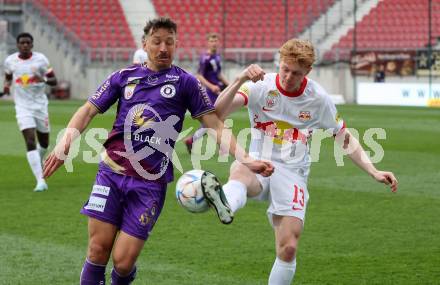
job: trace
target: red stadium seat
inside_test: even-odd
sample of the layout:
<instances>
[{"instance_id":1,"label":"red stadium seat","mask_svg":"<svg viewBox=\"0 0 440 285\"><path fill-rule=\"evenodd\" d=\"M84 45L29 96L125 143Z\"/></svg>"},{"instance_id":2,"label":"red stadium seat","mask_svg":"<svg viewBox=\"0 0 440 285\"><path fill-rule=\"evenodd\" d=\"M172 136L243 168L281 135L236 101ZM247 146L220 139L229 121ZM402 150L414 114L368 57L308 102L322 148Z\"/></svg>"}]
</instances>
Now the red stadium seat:
<instances>
[{"instance_id":1,"label":"red stadium seat","mask_svg":"<svg viewBox=\"0 0 440 285\"><path fill-rule=\"evenodd\" d=\"M386 0L379 2L378 6L370 10L369 14L362 19L357 26L357 48L384 49L412 49L423 48L427 46L429 42L428 35L428 1L404 0ZM342 37L337 44L332 47L332 52L327 53L324 57L329 58L334 57L338 49L351 49L353 46L353 30L351 29ZM432 27L433 35L432 43L437 44L436 38L440 38L440 21L434 20L440 17L440 0L434 0L433 3L439 5L439 9L434 10ZM350 54L346 53L346 60Z\"/></svg>"},{"instance_id":2,"label":"red stadium seat","mask_svg":"<svg viewBox=\"0 0 440 285\"><path fill-rule=\"evenodd\" d=\"M115 0L36 0L58 19L61 24L68 30L72 31L84 44L92 48L101 48L106 47L110 49L115 49L126 48L134 50L136 45L119 1ZM109 51L105 56L102 52L93 51L91 55L93 60L99 60L109 56L114 59L127 59L131 56L130 52L124 52L120 54L114 51Z\"/></svg>"}]
</instances>

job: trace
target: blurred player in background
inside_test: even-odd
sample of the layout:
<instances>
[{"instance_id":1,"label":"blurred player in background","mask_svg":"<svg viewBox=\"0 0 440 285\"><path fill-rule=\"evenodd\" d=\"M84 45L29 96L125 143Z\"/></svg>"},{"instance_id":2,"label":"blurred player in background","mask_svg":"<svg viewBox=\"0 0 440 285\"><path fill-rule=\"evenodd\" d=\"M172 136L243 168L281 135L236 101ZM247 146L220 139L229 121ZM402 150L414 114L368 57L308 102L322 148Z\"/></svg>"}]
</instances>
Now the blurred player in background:
<instances>
[{"instance_id":1,"label":"blurred player in background","mask_svg":"<svg viewBox=\"0 0 440 285\"><path fill-rule=\"evenodd\" d=\"M271 177L263 177L250 172L238 162L232 163L228 183L223 186L223 190L232 212L236 211L245 205L247 197L269 200L268 216L274 230L276 245L276 258L269 277L269 285L284 285L291 284L296 268L296 255L299 239L302 232L307 204L309 197L307 183L311 162L309 151L309 140L314 129L328 130L345 149L350 149L348 155L354 163L377 181L390 185L393 192L397 190L397 180L392 173L377 170L367 156L358 141L350 134L327 93L318 83L305 76L311 71L315 56L313 46L307 41L293 39L286 42L279 50L280 56L279 72L266 74L258 65L251 65L240 74L235 81L222 92L215 104L219 117L224 117L243 106L247 106L252 130L249 154L256 159L266 159L271 161L276 169Z\"/></svg>"},{"instance_id":2,"label":"blurred player in background","mask_svg":"<svg viewBox=\"0 0 440 285\"><path fill-rule=\"evenodd\" d=\"M222 73L221 64L221 57L218 53L219 42L219 38L218 34L214 33L209 33L207 36L207 43L208 47L207 51L202 54L200 58L198 72L196 76L202 84L206 87L208 95L212 102L214 104L220 92L229 84L225 77ZM202 137L206 133L205 129L201 128L191 137L185 139L185 143L189 152L191 152L193 142Z\"/></svg>"},{"instance_id":3,"label":"blurred player in background","mask_svg":"<svg viewBox=\"0 0 440 285\"><path fill-rule=\"evenodd\" d=\"M16 112L16 116L19 128L23 135L27 150L27 160L37 181L34 191L39 192L49 189L42 175L42 160L45 154L49 144L49 134L50 130L48 112L48 101L45 91L45 85L56 86L57 80L48 60L43 54L32 51L33 45L33 38L31 34L27 33L20 33L16 39L18 51L7 57L4 63L5 80L3 93L9 96L11 85L14 89L14 99ZM38 145L36 142L36 136L38 140Z\"/></svg>"},{"instance_id":4,"label":"blurred player in background","mask_svg":"<svg viewBox=\"0 0 440 285\"><path fill-rule=\"evenodd\" d=\"M129 284L134 280L136 272L135 262L160 214L164 203L167 184L173 180L173 166L171 160L175 142L182 127L185 114L187 110L205 125L217 131L217 140L220 144L223 123L218 119L213 105L209 99L204 88L196 78L178 67L172 65L176 46L177 27L175 23L167 18L158 18L148 22L144 30L148 55L146 64L134 66L114 72L74 115L68 125L68 130L46 161L44 169L45 178L49 176L61 166L73 140L82 133L95 116L108 110L118 100L117 115L111 132L104 145L105 150L90 197L80 212L89 216L88 225L89 240L87 256L81 275L81 285L96 285L105 283L105 269L111 253L114 267L111 274L113 285ZM237 145L234 138L231 142L231 154L236 153L236 157L254 172L260 173L264 176L270 175L273 170L270 163L250 159L247 153ZM220 191L211 187L217 179L211 174L202 180L210 192ZM231 223L232 216L216 212L223 223ZM224 207L218 204L216 208ZM217 197L223 193L216 193Z\"/></svg>"},{"instance_id":5,"label":"blurred player in background","mask_svg":"<svg viewBox=\"0 0 440 285\"><path fill-rule=\"evenodd\" d=\"M135 51L133 58L133 63L136 64L141 64L147 61L148 57L147 53L145 50L145 35L142 35L141 42L141 48Z\"/></svg>"}]
</instances>

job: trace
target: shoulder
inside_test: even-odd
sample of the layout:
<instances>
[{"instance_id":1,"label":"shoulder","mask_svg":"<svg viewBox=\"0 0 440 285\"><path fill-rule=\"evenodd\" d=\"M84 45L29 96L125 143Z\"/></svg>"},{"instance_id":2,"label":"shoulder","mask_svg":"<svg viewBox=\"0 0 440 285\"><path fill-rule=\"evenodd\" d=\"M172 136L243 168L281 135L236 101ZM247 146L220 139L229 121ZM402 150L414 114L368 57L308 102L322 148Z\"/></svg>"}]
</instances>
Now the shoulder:
<instances>
[{"instance_id":1,"label":"shoulder","mask_svg":"<svg viewBox=\"0 0 440 285\"><path fill-rule=\"evenodd\" d=\"M10 62L18 59L18 52L17 52L15 53L14 53L6 57L5 62L5 63L9 63Z\"/></svg>"},{"instance_id":2,"label":"shoulder","mask_svg":"<svg viewBox=\"0 0 440 285\"><path fill-rule=\"evenodd\" d=\"M200 61L205 61L209 59L209 55L205 52L201 54L200 55Z\"/></svg>"},{"instance_id":3,"label":"shoulder","mask_svg":"<svg viewBox=\"0 0 440 285\"><path fill-rule=\"evenodd\" d=\"M48 61L47 57L42 53L38 52L32 52L32 57L33 57L37 60L41 60Z\"/></svg>"},{"instance_id":4,"label":"shoulder","mask_svg":"<svg viewBox=\"0 0 440 285\"><path fill-rule=\"evenodd\" d=\"M177 66L173 66L170 73L172 74L168 75L169 76L174 76L180 81L184 83L196 84L200 81L193 75L182 68L181 68Z\"/></svg>"},{"instance_id":5,"label":"shoulder","mask_svg":"<svg viewBox=\"0 0 440 285\"><path fill-rule=\"evenodd\" d=\"M307 82L306 91L309 95L309 96L313 96L319 103L326 103L327 101L331 101L331 99L326 90L316 81L309 78L307 78Z\"/></svg>"},{"instance_id":6,"label":"shoulder","mask_svg":"<svg viewBox=\"0 0 440 285\"><path fill-rule=\"evenodd\" d=\"M138 79L143 77L146 73L145 68L140 64L132 64L132 65L122 68L113 72L109 77L113 79L117 79L121 81L126 81L131 78L135 79L136 78Z\"/></svg>"}]
</instances>

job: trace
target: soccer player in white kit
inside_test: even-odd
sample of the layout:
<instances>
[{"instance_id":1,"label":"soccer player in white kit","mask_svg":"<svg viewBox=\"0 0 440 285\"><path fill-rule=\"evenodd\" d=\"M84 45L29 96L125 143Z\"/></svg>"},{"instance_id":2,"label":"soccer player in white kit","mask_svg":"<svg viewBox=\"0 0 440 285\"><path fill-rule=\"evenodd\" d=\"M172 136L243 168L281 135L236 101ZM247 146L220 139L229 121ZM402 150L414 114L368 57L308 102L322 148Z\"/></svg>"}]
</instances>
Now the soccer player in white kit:
<instances>
[{"instance_id":1,"label":"soccer player in white kit","mask_svg":"<svg viewBox=\"0 0 440 285\"><path fill-rule=\"evenodd\" d=\"M320 129L332 131L336 140L345 149L350 148L349 156L353 162L379 182L390 185L393 192L397 190L397 181L392 172L378 171L368 158L358 141L350 134L327 93L318 83L306 77L311 70L315 57L313 47L308 41L290 39L280 49L280 61L279 72L266 74L258 65L252 65L245 69L221 94L215 104L219 117L225 118L228 114L243 106L247 106L251 125L251 139L249 152L254 158L270 160L274 166L274 174L269 177L263 177L252 173L236 161L231 166L229 181L222 187L227 200L224 207L234 212L245 205L247 197L269 200L268 216L274 230L276 243L276 258L268 280L269 285L278 285L291 284L296 268L296 253L299 239L302 232L306 209L309 196L307 186L307 180L310 168L309 139L313 130Z\"/></svg>"},{"instance_id":2,"label":"soccer player in white kit","mask_svg":"<svg viewBox=\"0 0 440 285\"><path fill-rule=\"evenodd\" d=\"M142 42L142 47L139 49L135 51L133 58L133 64L141 64L147 61L148 57L148 55L146 51L145 50L145 35L142 35L141 44Z\"/></svg>"},{"instance_id":3,"label":"soccer player in white kit","mask_svg":"<svg viewBox=\"0 0 440 285\"><path fill-rule=\"evenodd\" d=\"M49 144L49 134L50 130L48 114L48 101L45 91L45 84L52 86L57 85L57 80L48 60L43 54L36 52L32 52L33 44L33 38L31 34L27 33L21 33L16 37L18 52L8 56L4 63L5 80L3 93L7 95L10 95L10 87L13 86L17 122L20 130L23 134L25 140L27 151L27 159L34 175L37 181L34 191L39 192L49 189L42 175L42 160ZM38 141L38 145L36 144L35 133L37 134Z\"/></svg>"}]
</instances>

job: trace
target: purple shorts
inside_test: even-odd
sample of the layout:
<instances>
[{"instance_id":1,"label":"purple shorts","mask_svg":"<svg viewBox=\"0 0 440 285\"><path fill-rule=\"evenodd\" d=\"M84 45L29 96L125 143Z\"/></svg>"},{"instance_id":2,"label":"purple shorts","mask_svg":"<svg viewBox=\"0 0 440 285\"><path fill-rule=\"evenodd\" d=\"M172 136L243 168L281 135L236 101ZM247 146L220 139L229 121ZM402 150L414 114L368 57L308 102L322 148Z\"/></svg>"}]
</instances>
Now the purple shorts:
<instances>
[{"instance_id":1,"label":"purple shorts","mask_svg":"<svg viewBox=\"0 0 440 285\"><path fill-rule=\"evenodd\" d=\"M212 104L214 104L216 101L218 97L218 94L211 92L213 91L207 90L208 97L210 98Z\"/></svg>"},{"instance_id":2,"label":"purple shorts","mask_svg":"<svg viewBox=\"0 0 440 285\"><path fill-rule=\"evenodd\" d=\"M166 193L166 184L152 181L148 181L134 177L117 174L112 172L99 170L89 199L82 208L81 213L88 216L114 225L124 232L139 239L146 240L159 216L163 207Z\"/></svg>"}]
</instances>

